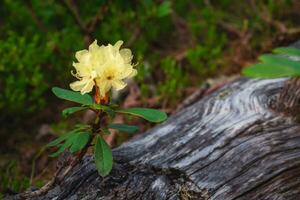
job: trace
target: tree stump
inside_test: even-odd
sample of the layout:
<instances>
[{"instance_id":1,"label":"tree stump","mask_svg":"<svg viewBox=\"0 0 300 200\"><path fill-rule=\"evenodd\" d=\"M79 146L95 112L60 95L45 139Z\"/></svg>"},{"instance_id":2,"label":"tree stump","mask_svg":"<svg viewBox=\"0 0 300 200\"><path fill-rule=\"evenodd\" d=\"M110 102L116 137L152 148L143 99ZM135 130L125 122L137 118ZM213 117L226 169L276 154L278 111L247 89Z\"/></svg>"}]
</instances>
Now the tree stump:
<instances>
[{"instance_id":1,"label":"tree stump","mask_svg":"<svg viewBox=\"0 0 300 200\"><path fill-rule=\"evenodd\" d=\"M294 90L290 90L290 84L285 84L287 79L252 79L242 78L225 86L217 91L173 115L165 122L113 150L115 164L112 172L108 177L100 178L91 157L87 156L82 164L78 165L66 178L47 193L34 199L73 199L130 200L139 199L172 200L187 199L204 200L208 199L215 200L266 200L300 199L300 126L293 112L284 112L281 101L285 99L281 94L288 93L290 98L299 94ZM296 106L300 101L292 101ZM292 110L293 105L289 105L288 108ZM300 42L294 45L300 47Z\"/></svg>"}]
</instances>

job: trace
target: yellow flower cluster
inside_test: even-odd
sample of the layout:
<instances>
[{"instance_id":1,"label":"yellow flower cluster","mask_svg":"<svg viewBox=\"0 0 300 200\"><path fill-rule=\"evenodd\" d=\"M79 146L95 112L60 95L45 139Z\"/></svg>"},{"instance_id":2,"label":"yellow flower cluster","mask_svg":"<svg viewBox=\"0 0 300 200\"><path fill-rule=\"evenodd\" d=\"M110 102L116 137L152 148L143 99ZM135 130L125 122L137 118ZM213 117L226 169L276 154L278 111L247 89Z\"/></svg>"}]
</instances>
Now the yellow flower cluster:
<instances>
[{"instance_id":1,"label":"yellow flower cluster","mask_svg":"<svg viewBox=\"0 0 300 200\"><path fill-rule=\"evenodd\" d=\"M127 85L124 81L124 79L131 78L137 74L137 70L133 68L132 61L133 56L130 49L120 49L120 48L124 41L119 41L115 43L115 45L108 44L107 46L102 45L98 47L97 40L96 40L90 45L88 50L83 50L76 52L75 56L78 61L76 64L74 61L73 65L76 70L76 73L72 72L75 77L79 79L79 81L76 81L70 84L71 89L75 91L79 91L83 94L91 92L95 85L99 88L99 92L101 97L105 97L106 93L112 88L116 90L121 90Z\"/></svg>"}]
</instances>

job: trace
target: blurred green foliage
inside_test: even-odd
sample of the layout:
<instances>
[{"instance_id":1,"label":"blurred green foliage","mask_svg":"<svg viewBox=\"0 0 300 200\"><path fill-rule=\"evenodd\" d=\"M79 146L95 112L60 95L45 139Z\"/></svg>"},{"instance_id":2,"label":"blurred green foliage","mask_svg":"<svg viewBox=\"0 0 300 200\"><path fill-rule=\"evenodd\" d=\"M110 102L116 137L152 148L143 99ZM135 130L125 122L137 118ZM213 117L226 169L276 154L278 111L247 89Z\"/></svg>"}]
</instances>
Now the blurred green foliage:
<instances>
[{"instance_id":1,"label":"blurred green foliage","mask_svg":"<svg viewBox=\"0 0 300 200\"><path fill-rule=\"evenodd\" d=\"M23 190L29 187L30 185L30 180L28 177L20 176L21 175L21 171L19 167L20 165L15 161L14 161L7 163L7 164L3 170L0 171L1 184L0 188L7 189L9 189L17 191Z\"/></svg>"},{"instance_id":2,"label":"blurred green foliage","mask_svg":"<svg viewBox=\"0 0 300 200\"><path fill-rule=\"evenodd\" d=\"M40 111L44 108L50 106L51 96L49 88L56 84L66 88L72 78L70 74L75 51L85 48L96 38L101 43L113 43L120 39L125 40L125 45L133 50L138 67L139 75L136 80L145 98L158 95L166 99L168 104L176 104L174 100L181 98L185 87L199 84L208 76L218 74L224 64L222 60L224 53L229 52L228 45L232 35L222 26L223 22L232 25L241 32L248 31L256 38L251 44L254 49L260 47L261 41L267 37L272 37L276 32L274 27L261 17L266 15L268 19L278 19L290 26L297 24L295 17L285 19L286 12L297 6L297 1L289 0L251 0L249 4L236 0L209 1L199 0L192 1L142 0L138 1L104 0L87 1L81 0L32 0L26 1L4 0L0 3L0 102L1 120L27 116Z\"/></svg>"},{"instance_id":3,"label":"blurred green foliage","mask_svg":"<svg viewBox=\"0 0 300 200\"><path fill-rule=\"evenodd\" d=\"M132 49L139 72L135 79L143 98L161 96L163 100L158 102L166 106L174 107L184 95L186 88L198 86L208 77L221 74L227 65L234 72L240 71L232 68L241 66L233 65L227 60L236 60L237 54L244 54L244 59L254 59L268 44L273 43L273 39L290 37L293 33L299 31L300 4L298 0L251 0L247 1L233 0L138 0L125 1L121 0L96 0L92 1L76 0L28 0L24 1L8 0L0 0L0 119L1 129L11 125L14 129L9 129L4 134L0 133L1 141L0 150L10 151L6 144L18 148L14 141L10 145L2 135L10 136L18 131L22 142L26 136L31 142L35 133L32 117L44 112L42 122L50 123L58 103L50 92L51 87L58 86L67 88L72 78L70 73L75 52L87 47L95 38L101 44L113 43L120 39L125 41L125 46ZM4 166L0 171L0 188L7 188L17 191L27 188L29 184L28 173L25 177L18 162L11 161L9 165ZM11 122L18 118L24 121L30 121L30 129L18 130ZM57 133L64 129L68 129L69 123L63 122L51 128ZM117 143L124 141L120 136Z\"/></svg>"},{"instance_id":4,"label":"blurred green foliage","mask_svg":"<svg viewBox=\"0 0 300 200\"><path fill-rule=\"evenodd\" d=\"M173 59L169 57L166 58L161 60L160 66L163 72L164 76L165 77L161 79L162 81L157 85L159 90L158 92L163 96L164 101L169 101L175 103L181 96L180 92L186 84L187 80L187 78L180 65L176 63L177 62Z\"/></svg>"},{"instance_id":5,"label":"blurred green foliage","mask_svg":"<svg viewBox=\"0 0 300 200\"><path fill-rule=\"evenodd\" d=\"M28 189L29 186L30 188L30 178L24 175L21 169L21 165L17 161L13 160L7 162L4 166L1 166L0 171L0 181L1 179L0 186L0 199L1 199L5 196L2 194L9 191L6 190L10 190L12 192L18 191L22 191ZM41 187L44 183L42 181L38 181L36 184L37 187Z\"/></svg>"}]
</instances>

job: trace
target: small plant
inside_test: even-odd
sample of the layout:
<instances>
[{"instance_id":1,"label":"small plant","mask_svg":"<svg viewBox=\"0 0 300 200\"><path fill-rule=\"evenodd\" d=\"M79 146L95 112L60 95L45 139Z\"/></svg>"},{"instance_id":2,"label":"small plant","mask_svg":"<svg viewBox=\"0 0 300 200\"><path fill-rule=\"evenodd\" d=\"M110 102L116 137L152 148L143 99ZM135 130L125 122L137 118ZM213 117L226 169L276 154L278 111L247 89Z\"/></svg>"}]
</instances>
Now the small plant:
<instances>
[{"instance_id":1,"label":"small plant","mask_svg":"<svg viewBox=\"0 0 300 200\"><path fill-rule=\"evenodd\" d=\"M259 59L261 63L251 65L243 70L243 74L250 77L265 78L291 77L300 76L300 50L296 48L288 47L279 47L281 48L277 48L272 51L275 54L265 54L259 57Z\"/></svg>"},{"instance_id":2,"label":"small plant","mask_svg":"<svg viewBox=\"0 0 300 200\"><path fill-rule=\"evenodd\" d=\"M72 91L56 87L52 88L53 93L59 98L80 104L79 106L67 108L62 112L64 116L68 116L73 113L89 109L96 113L96 118L94 124L77 124L74 129L49 143L48 147L57 146L58 150L50 156L54 157L57 156L67 149L72 153L77 153L77 161L80 161L87 151L89 147L92 147L96 166L98 171L101 176L105 176L109 174L112 169L113 163L112 151L102 136L110 134L110 129L115 129L121 132L134 133L138 131L138 127L124 124L113 124L112 121L116 114L126 114L141 117L148 121L157 123L166 120L167 116L165 113L154 109L144 108L133 108L123 109L110 101L111 89L120 90L127 86L124 80L132 77L136 75L137 71L132 63L132 54L130 49L120 49L123 42L119 41L114 45L98 46L96 41L90 45L88 50L78 51L75 56L78 62L73 64L77 72L71 72L79 80L70 84ZM87 93L94 91L93 97Z\"/></svg>"}]
</instances>

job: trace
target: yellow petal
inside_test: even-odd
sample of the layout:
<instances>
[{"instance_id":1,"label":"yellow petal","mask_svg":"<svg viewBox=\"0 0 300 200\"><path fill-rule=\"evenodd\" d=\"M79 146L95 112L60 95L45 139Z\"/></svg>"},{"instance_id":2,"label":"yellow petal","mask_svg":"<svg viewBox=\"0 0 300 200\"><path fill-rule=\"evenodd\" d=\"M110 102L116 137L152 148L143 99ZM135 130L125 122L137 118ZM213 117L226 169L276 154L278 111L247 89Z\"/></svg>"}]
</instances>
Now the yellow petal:
<instances>
[{"instance_id":1,"label":"yellow petal","mask_svg":"<svg viewBox=\"0 0 300 200\"><path fill-rule=\"evenodd\" d=\"M95 51L96 51L100 48L99 47L97 43L97 40L96 40L90 45L89 46L89 50L90 52Z\"/></svg>"},{"instance_id":2,"label":"yellow petal","mask_svg":"<svg viewBox=\"0 0 300 200\"><path fill-rule=\"evenodd\" d=\"M97 77L97 73L94 69L91 73L91 78L94 79Z\"/></svg>"},{"instance_id":3,"label":"yellow petal","mask_svg":"<svg viewBox=\"0 0 300 200\"><path fill-rule=\"evenodd\" d=\"M122 49L120 50L120 54L124 60L124 62L130 64L132 60L133 57L132 54L131 50L126 48L127 49Z\"/></svg>"},{"instance_id":4,"label":"yellow petal","mask_svg":"<svg viewBox=\"0 0 300 200\"><path fill-rule=\"evenodd\" d=\"M76 81L70 84L70 88L75 91L80 91L82 95L83 94L87 93L91 91L92 91L92 90L94 83L92 79L82 79L84 80Z\"/></svg>"},{"instance_id":5,"label":"yellow petal","mask_svg":"<svg viewBox=\"0 0 300 200\"><path fill-rule=\"evenodd\" d=\"M112 82L112 86L113 86L115 90L120 90L124 88L124 86L125 88L127 84L124 82L120 80L113 80Z\"/></svg>"},{"instance_id":6,"label":"yellow petal","mask_svg":"<svg viewBox=\"0 0 300 200\"><path fill-rule=\"evenodd\" d=\"M77 74L81 77L89 77L90 75L90 68L86 65L88 64L80 63L74 63L73 61L73 65L76 70Z\"/></svg>"},{"instance_id":7,"label":"yellow petal","mask_svg":"<svg viewBox=\"0 0 300 200\"><path fill-rule=\"evenodd\" d=\"M127 77L129 78L133 77L137 75L137 70L136 69L132 69L132 71L130 75Z\"/></svg>"},{"instance_id":8,"label":"yellow petal","mask_svg":"<svg viewBox=\"0 0 300 200\"><path fill-rule=\"evenodd\" d=\"M86 85L87 81L88 80L84 79L80 81L76 81L70 84L70 88L75 91L79 91Z\"/></svg>"},{"instance_id":9,"label":"yellow petal","mask_svg":"<svg viewBox=\"0 0 300 200\"><path fill-rule=\"evenodd\" d=\"M88 50L80 50L82 51L77 51L75 54L76 59L80 62L81 62L85 63L89 61L90 55Z\"/></svg>"},{"instance_id":10,"label":"yellow petal","mask_svg":"<svg viewBox=\"0 0 300 200\"><path fill-rule=\"evenodd\" d=\"M131 78L132 77L136 75L137 74L137 70L132 67L132 66L128 64L123 67L125 68L121 70L119 75L118 78L119 79Z\"/></svg>"},{"instance_id":11,"label":"yellow petal","mask_svg":"<svg viewBox=\"0 0 300 200\"><path fill-rule=\"evenodd\" d=\"M117 50L119 50L123 43L123 42L124 41L120 40L116 42L114 46Z\"/></svg>"},{"instance_id":12,"label":"yellow petal","mask_svg":"<svg viewBox=\"0 0 300 200\"><path fill-rule=\"evenodd\" d=\"M97 39L89 46L88 50L78 51L75 56L78 62L73 64L76 70L75 76L80 80L69 85L73 90L78 91L84 94L85 93L92 91L94 84L94 80L97 80L97 84L100 92L100 96L104 97L107 92L113 87L114 89L119 90L123 89L127 85L123 80L134 76L137 74L137 70L132 67L134 67L131 63L133 58L132 53L130 49L120 49L124 41L118 41L113 45L109 44L105 46L99 46L97 43Z\"/></svg>"},{"instance_id":13,"label":"yellow petal","mask_svg":"<svg viewBox=\"0 0 300 200\"><path fill-rule=\"evenodd\" d=\"M81 95L82 94L88 93L92 91L94 85L94 81L92 79L81 89L80 93L81 91Z\"/></svg>"}]
</instances>

